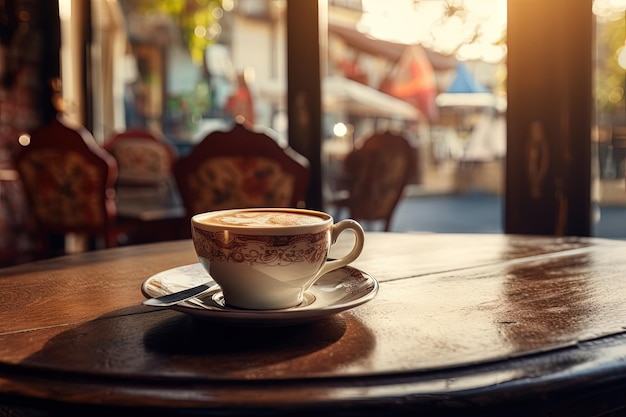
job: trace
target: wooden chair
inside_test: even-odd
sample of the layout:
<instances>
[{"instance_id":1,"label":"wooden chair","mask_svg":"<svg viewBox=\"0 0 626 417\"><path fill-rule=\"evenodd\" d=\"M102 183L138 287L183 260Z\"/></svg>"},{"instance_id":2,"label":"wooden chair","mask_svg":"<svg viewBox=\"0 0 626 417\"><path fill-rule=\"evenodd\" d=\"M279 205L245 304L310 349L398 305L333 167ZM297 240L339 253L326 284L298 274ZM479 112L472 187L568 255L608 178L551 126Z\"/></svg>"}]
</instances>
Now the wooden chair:
<instances>
[{"instance_id":1,"label":"wooden chair","mask_svg":"<svg viewBox=\"0 0 626 417\"><path fill-rule=\"evenodd\" d=\"M365 222L380 221L384 222L384 231L390 231L393 213L411 176L415 173L417 161L416 151L404 137L387 131L383 133L377 133L367 138L346 156L344 166L347 184L347 196L331 202L337 209L348 208L350 218Z\"/></svg>"},{"instance_id":2,"label":"wooden chair","mask_svg":"<svg viewBox=\"0 0 626 417\"><path fill-rule=\"evenodd\" d=\"M208 134L188 155L177 160L173 169L175 179L188 217L201 212L223 209L253 207L303 207L310 173L308 160L288 147L281 147L269 133L251 131L240 118L230 131L215 131Z\"/></svg>"},{"instance_id":3,"label":"wooden chair","mask_svg":"<svg viewBox=\"0 0 626 417\"><path fill-rule=\"evenodd\" d=\"M117 161L119 173L116 185L117 205L117 223L125 232L125 244L138 244L157 241L172 240L185 237L186 233L180 233L186 215L173 177L172 168L177 156L174 147L159 136L147 130L136 128L113 134L103 146Z\"/></svg>"},{"instance_id":4,"label":"wooden chair","mask_svg":"<svg viewBox=\"0 0 626 417\"><path fill-rule=\"evenodd\" d=\"M117 246L117 233L115 227L115 195L114 186L117 175L117 167L115 159L97 144L92 135L82 127L70 127L58 118L31 133L29 144L20 149L16 157L16 166L36 223L36 234L39 238L39 246L36 250L36 257L48 257L66 253L63 239L57 248L51 242L70 233L102 239L105 247Z\"/></svg>"},{"instance_id":5,"label":"wooden chair","mask_svg":"<svg viewBox=\"0 0 626 417\"><path fill-rule=\"evenodd\" d=\"M133 128L116 134L114 134L103 147L114 156L118 165L118 185L139 186L152 186L166 183L171 179L172 165L176 158L176 152L172 146L149 131Z\"/></svg>"}]
</instances>

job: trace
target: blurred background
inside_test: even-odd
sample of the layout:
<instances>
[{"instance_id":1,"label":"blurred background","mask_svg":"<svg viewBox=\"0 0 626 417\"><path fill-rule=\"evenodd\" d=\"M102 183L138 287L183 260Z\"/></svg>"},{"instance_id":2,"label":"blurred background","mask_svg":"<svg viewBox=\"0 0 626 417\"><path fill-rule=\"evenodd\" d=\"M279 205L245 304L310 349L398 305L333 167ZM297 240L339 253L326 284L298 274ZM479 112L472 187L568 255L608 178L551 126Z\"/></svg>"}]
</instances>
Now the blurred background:
<instances>
[{"instance_id":1,"label":"blurred background","mask_svg":"<svg viewBox=\"0 0 626 417\"><path fill-rule=\"evenodd\" d=\"M411 140L419 165L394 216L392 230L445 232L574 234L626 239L626 115L624 93L626 85L625 17L626 1L596 0L585 5L559 0L548 5L536 0L342 0L312 1L258 0L66 0L39 2L32 0L1 0L0 111L0 248L7 260L28 246L27 212L11 163L20 133L39 125L50 115L45 103L50 94L66 116L86 126L102 145L113 133L136 126L160 133L183 156L209 132L230 128L237 113L256 126L270 128L279 133L278 140L299 147L295 133L298 81L289 72L289 64L319 50L319 69L311 67L311 82L319 87L321 107L319 114L319 153L312 162L320 164L312 205L345 216L331 204L341 188L343 159L358 140L378 130L395 130ZM299 33L289 22L293 18L312 22L313 28L302 26L302 36L310 40L311 48L289 46ZM583 172L582 180L559 177L559 161L588 161L567 169ZM533 99L559 109L538 115L523 94L525 90L539 92ZM575 133L562 127L577 120L569 107L582 109L585 125ZM533 182L555 177L546 196L533 187ZM536 139L538 159L522 157L522 150ZM565 149L585 149L573 157L554 145L575 136ZM519 202L536 200L549 214L538 214ZM551 63L551 56L577 56L585 65L563 59ZM589 77L589 85L575 84L579 73ZM540 95L561 97L557 107ZM573 16L589 24L578 32ZM563 220L579 210L584 220ZM560 192L563 183L583 191ZM506 197L524 187L526 196ZM312 2L316 16L304 16ZM538 129L527 128L536 119L541 123ZM540 42L531 33L541 30ZM535 54L546 59L527 59ZM550 226L541 227L544 217Z\"/></svg>"}]
</instances>

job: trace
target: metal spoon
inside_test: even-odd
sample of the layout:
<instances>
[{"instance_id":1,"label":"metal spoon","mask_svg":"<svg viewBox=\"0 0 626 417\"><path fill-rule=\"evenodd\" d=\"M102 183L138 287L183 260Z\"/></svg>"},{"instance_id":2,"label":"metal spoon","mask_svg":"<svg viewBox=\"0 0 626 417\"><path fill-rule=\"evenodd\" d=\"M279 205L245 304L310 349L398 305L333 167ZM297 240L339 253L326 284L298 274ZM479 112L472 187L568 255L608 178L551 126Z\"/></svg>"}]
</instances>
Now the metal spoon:
<instances>
[{"instance_id":1,"label":"metal spoon","mask_svg":"<svg viewBox=\"0 0 626 417\"><path fill-rule=\"evenodd\" d=\"M165 307L177 304L192 298L216 287L216 284L209 285L209 283L205 283L191 288L157 297L148 299L142 302L145 305L159 307Z\"/></svg>"}]
</instances>

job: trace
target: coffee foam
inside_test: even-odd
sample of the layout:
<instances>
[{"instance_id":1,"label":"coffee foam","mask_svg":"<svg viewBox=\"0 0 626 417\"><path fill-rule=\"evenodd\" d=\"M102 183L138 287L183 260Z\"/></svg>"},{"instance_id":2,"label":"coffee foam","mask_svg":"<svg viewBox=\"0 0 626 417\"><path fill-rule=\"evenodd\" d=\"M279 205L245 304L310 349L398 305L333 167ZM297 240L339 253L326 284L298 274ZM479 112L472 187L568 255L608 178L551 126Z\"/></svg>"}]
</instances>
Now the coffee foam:
<instances>
[{"instance_id":1,"label":"coffee foam","mask_svg":"<svg viewBox=\"0 0 626 417\"><path fill-rule=\"evenodd\" d=\"M284 212L251 211L253 212L232 212L206 217L200 222L207 224L230 226L261 227L294 226L318 224L324 222L325 218L316 215L300 213Z\"/></svg>"}]
</instances>

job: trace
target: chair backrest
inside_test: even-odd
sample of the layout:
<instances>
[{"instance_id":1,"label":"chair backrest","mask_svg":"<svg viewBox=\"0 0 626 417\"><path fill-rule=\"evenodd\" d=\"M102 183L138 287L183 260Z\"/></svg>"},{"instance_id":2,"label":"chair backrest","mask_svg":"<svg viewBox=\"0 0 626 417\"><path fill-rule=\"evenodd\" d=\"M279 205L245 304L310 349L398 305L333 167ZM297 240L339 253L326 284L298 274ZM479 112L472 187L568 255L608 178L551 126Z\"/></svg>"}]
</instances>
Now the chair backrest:
<instances>
[{"instance_id":1,"label":"chair backrest","mask_svg":"<svg viewBox=\"0 0 626 417\"><path fill-rule=\"evenodd\" d=\"M118 165L118 184L129 185L151 185L166 181L171 177L172 167L176 154L173 147L152 133L141 129L134 128L114 134L103 147L114 156Z\"/></svg>"},{"instance_id":2,"label":"chair backrest","mask_svg":"<svg viewBox=\"0 0 626 417\"><path fill-rule=\"evenodd\" d=\"M259 132L250 130L244 123L238 121L230 131L215 131L210 133L187 155L178 159L174 165L173 172L188 216L203 212L222 209L256 207L293 207L302 206L306 195L310 174L308 160L290 148L280 146L269 132Z\"/></svg>"},{"instance_id":3,"label":"chair backrest","mask_svg":"<svg viewBox=\"0 0 626 417\"><path fill-rule=\"evenodd\" d=\"M416 151L404 137L390 132L376 133L364 140L360 146L346 156L345 169L349 184L349 190L348 207L350 211L350 216L358 220L375 221L381 220L385 222L385 232L390 230L392 215L403 193L405 187L416 168L417 159Z\"/></svg>"},{"instance_id":4,"label":"chair backrest","mask_svg":"<svg viewBox=\"0 0 626 417\"><path fill-rule=\"evenodd\" d=\"M98 145L91 134L82 127L71 128L59 119L55 120L32 132L29 144L20 149L16 157L16 166L26 194L39 227L39 232L60 234L75 233L104 237L108 246L113 246L111 232L115 218L115 195L114 186L117 174L117 166L114 158Z\"/></svg>"}]
</instances>

